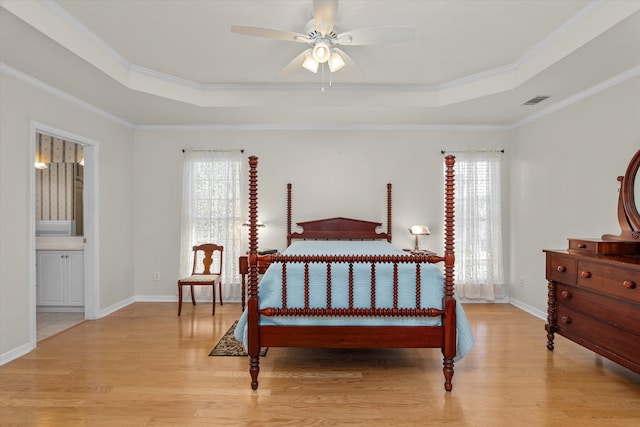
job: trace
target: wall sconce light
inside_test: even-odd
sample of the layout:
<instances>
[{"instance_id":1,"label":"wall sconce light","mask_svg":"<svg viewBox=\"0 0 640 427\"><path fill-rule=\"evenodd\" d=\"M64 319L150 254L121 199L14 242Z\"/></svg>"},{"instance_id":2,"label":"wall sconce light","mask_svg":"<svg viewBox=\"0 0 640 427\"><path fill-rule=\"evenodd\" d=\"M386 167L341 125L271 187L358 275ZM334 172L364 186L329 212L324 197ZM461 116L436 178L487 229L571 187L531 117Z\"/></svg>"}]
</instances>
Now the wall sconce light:
<instances>
[{"instance_id":1,"label":"wall sconce light","mask_svg":"<svg viewBox=\"0 0 640 427\"><path fill-rule=\"evenodd\" d=\"M421 235L429 235L430 233L429 227L425 225L414 225L409 228L409 232L413 235L415 236L415 246L414 250L419 252L418 237Z\"/></svg>"},{"instance_id":2,"label":"wall sconce light","mask_svg":"<svg viewBox=\"0 0 640 427\"><path fill-rule=\"evenodd\" d=\"M48 167L47 163L43 162L43 157L41 151L41 144L36 148L35 164L34 164L36 169L43 170L48 168Z\"/></svg>"}]
</instances>

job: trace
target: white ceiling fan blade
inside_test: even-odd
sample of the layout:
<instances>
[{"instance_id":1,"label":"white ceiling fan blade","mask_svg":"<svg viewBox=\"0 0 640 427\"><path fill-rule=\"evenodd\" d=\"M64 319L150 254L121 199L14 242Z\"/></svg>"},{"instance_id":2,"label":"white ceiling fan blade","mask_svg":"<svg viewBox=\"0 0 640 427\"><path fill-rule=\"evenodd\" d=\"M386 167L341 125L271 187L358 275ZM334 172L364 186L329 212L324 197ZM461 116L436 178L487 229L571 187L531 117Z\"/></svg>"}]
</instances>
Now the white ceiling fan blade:
<instances>
[{"instance_id":1,"label":"white ceiling fan blade","mask_svg":"<svg viewBox=\"0 0 640 427\"><path fill-rule=\"evenodd\" d=\"M297 56L283 68L280 70L276 76L276 78L282 78L286 77L290 75L294 72L302 68L302 64L305 58L313 49L307 49Z\"/></svg>"},{"instance_id":2,"label":"white ceiling fan blade","mask_svg":"<svg viewBox=\"0 0 640 427\"><path fill-rule=\"evenodd\" d=\"M316 31L324 36L332 32L335 23L338 4L338 0L313 0L313 17Z\"/></svg>"},{"instance_id":3,"label":"white ceiling fan blade","mask_svg":"<svg viewBox=\"0 0 640 427\"><path fill-rule=\"evenodd\" d=\"M358 29L338 34L336 40L336 44L353 46L360 45L370 45L403 42L415 39L415 27L398 26L399 27L379 27Z\"/></svg>"},{"instance_id":4,"label":"white ceiling fan blade","mask_svg":"<svg viewBox=\"0 0 640 427\"><path fill-rule=\"evenodd\" d=\"M349 76L356 80L362 80L365 76L364 72L361 68L344 50L334 47L333 50L340 55L345 62L345 66L340 70L336 73L349 74Z\"/></svg>"},{"instance_id":5,"label":"white ceiling fan blade","mask_svg":"<svg viewBox=\"0 0 640 427\"><path fill-rule=\"evenodd\" d=\"M259 37L304 43L310 43L309 36L298 33L282 30L248 26L231 25L231 31L235 33L252 36Z\"/></svg>"}]
</instances>

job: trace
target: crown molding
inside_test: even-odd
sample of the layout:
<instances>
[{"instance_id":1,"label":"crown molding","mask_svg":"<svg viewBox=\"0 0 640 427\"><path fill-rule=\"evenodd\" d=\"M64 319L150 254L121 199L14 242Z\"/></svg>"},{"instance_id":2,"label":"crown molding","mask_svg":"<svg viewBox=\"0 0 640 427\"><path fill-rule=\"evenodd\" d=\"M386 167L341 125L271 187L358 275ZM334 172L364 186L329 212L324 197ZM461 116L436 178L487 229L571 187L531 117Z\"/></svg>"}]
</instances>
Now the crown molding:
<instances>
[{"instance_id":1,"label":"crown molding","mask_svg":"<svg viewBox=\"0 0 640 427\"><path fill-rule=\"evenodd\" d=\"M0 62L0 73L16 79L33 87L60 98L77 106L128 128L139 130L186 131L200 131L204 130L219 131L359 131L464 131L510 131L537 120L631 79L640 77L640 65L632 68L616 76L572 96L547 108L508 125L482 125L456 124L446 125L442 124L426 125L334 125L324 126L312 125L278 125L232 124L166 125L148 125L140 124L136 125L39 80Z\"/></svg>"},{"instance_id":2,"label":"crown molding","mask_svg":"<svg viewBox=\"0 0 640 427\"><path fill-rule=\"evenodd\" d=\"M77 106L92 113L129 128L134 128L135 125L117 116L95 106L87 102L57 88L0 62L0 73L8 76L25 83L30 86L52 95Z\"/></svg>"},{"instance_id":3,"label":"crown molding","mask_svg":"<svg viewBox=\"0 0 640 427\"><path fill-rule=\"evenodd\" d=\"M598 84L565 99L547 108L518 121L508 126L510 130L514 129L535 121L583 100L626 81L640 76L640 65L639 65L628 70Z\"/></svg>"},{"instance_id":4,"label":"crown molding","mask_svg":"<svg viewBox=\"0 0 640 427\"><path fill-rule=\"evenodd\" d=\"M355 131L370 131L409 132L413 131L426 132L459 131L465 132L480 131L505 131L509 129L509 125L467 125L463 124L441 125L436 124L430 125L373 125L363 124L341 125L275 125L262 124L258 125L248 124L236 124L232 125L216 124L205 125L137 125L135 129L142 130L185 131L200 131L204 130L217 131L244 131L248 132L259 131L325 131L329 132L336 131L344 132Z\"/></svg>"}]
</instances>

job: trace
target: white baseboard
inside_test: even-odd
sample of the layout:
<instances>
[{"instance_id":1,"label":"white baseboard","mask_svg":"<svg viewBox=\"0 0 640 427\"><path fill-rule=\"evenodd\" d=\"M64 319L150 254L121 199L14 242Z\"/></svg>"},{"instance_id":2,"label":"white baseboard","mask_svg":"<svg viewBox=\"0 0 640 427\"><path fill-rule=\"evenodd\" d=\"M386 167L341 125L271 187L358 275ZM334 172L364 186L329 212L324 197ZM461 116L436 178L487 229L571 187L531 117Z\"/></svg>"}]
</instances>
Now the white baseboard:
<instances>
[{"instance_id":1,"label":"white baseboard","mask_svg":"<svg viewBox=\"0 0 640 427\"><path fill-rule=\"evenodd\" d=\"M177 302L177 296L173 295L174 296L154 295L138 295L134 297L136 302ZM187 301L185 298L183 301ZM208 300L211 301L211 299Z\"/></svg>"},{"instance_id":2,"label":"white baseboard","mask_svg":"<svg viewBox=\"0 0 640 427\"><path fill-rule=\"evenodd\" d=\"M177 296L173 295L136 295L135 298L135 302L172 302L177 303ZM196 302L212 303L212 298L210 297L204 298L196 297ZM225 297L224 302L227 303L239 303L242 301L238 298L232 298L226 299ZM183 297L183 302L191 302L190 296Z\"/></svg>"},{"instance_id":3,"label":"white baseboard","mask_svg":"<svg viewBox=\"0 0 640 427\"><path fill-rule=\"evenodd\" d=\"M490 304L494 303L505 304L509 304L510 302L509 298L501 298L489 301L490 300L474 299L467 299L463 298L458 300L464 304L485 304L489 303Z\"/></svg>"},{"instance_id":4,"label":"white baseboard","mask_svg":"<svg viewBox=\"0 0 640 427\"><path fill-rule=\"evenodd\" d=\"M530 314L543 320L547 320L547 313L527 304L526 304L521 301L514 298L509 299L509 303L515 306Z\"/></svg>"},{"instance_id":5,"label":"white baseboard","mask_svg":"<svg viewBox=\"0 0 640 427\"><path fill-rule=\"evenodd\" d=\"M1 366L18 358L31 352L35 347L30 344L27 344L20 346L13 349L0 355L0 366Z\"/></svg>"},{"instance_id":6,"label":"white baseboard","mask_svg":"<svg viewBox=\"0 0 640 427\"><path fill-rule=\"evenodd\" d=\"M135 297L130 297L103 309L99 311L99 318L101 318L113 313L116 311L121 309L137 301Z\"/></svg>"}]
</instances>

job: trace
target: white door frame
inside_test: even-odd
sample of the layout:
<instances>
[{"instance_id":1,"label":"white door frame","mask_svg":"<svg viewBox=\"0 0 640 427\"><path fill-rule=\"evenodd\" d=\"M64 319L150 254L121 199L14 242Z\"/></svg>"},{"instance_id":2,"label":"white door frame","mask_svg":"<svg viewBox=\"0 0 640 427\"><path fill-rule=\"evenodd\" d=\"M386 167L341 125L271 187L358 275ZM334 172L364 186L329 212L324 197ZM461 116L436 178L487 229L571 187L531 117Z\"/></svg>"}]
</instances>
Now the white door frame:
<instances>
[{"instance_id":1,"label":"white door frame","mask_svg":"<svg viewBox=\"0 0 640 427\"><path fill-rule=\"evenodd\" d=\"M84 253L84 269L85 319L99 319L100 308L99 253L99 215L98 202L99 198L98 185L98 142L94 140L31 120L30 127L30 144L29 167L32 172L29 175L29 182L30 194L28 199L30 216L29 262L30 268L29 273L30 295L29 320L30 340L32 348L36 347L37 340L36 333L36 275L35 200L35 176L34 167L37 139L37 132L60 138L83 145L84 149L84 187L83 200L85 248Z\"/></svg>"}]
</instances>

